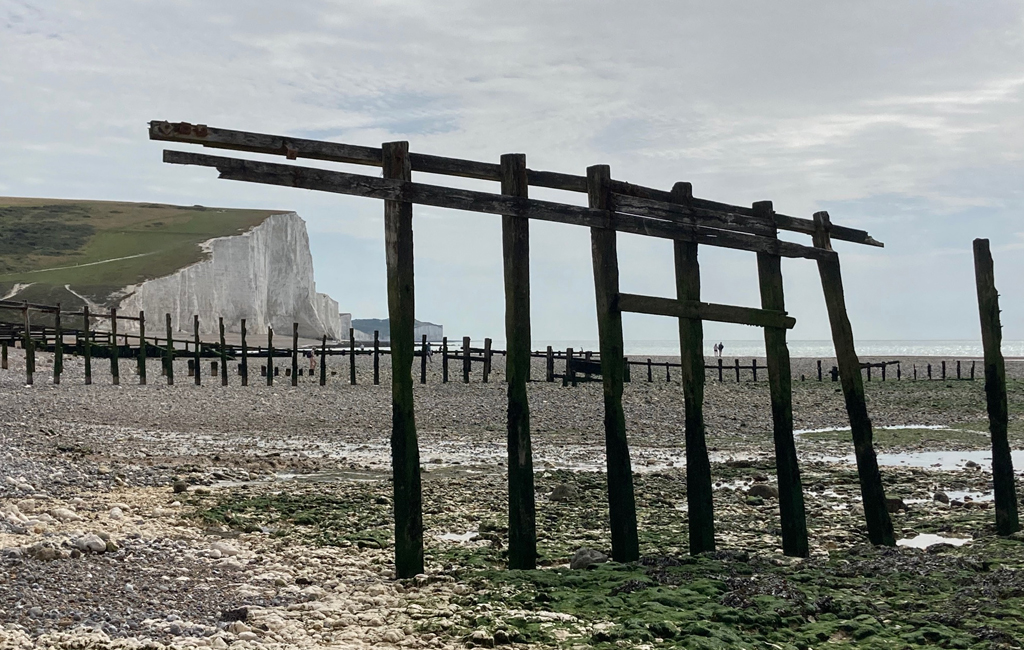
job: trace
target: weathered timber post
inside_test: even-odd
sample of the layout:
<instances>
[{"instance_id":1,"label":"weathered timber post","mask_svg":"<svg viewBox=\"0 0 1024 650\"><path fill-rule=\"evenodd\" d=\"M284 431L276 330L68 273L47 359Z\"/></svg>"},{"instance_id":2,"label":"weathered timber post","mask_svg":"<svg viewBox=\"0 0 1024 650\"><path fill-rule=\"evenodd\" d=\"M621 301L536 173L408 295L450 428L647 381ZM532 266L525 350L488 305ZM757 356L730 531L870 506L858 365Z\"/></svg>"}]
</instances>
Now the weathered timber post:
<instances>
[{"instance_id":1,"label":"weathered timber post","mask_svg":"<svg viewBox=\"0 0 1024 650\"><path fill-rule=\"evenodd\" d=\"M529 252L529 219L506 215L502 219L503 267L505 302L506 360L506 381L508 386L507 431L509 521L509 569L536 569L536 514L529 404L526 385L529 379L531 359L530 267ZM502 194L528 198L526 158L522 153L501 155ZM490 339L485 339L484 382L490 370ZM549 360L552 350L548 347Z\"/></svg>"},{"instance_id":2,"label":"weathered timber post","mask_svg":"<svg viewBox=\"0 0 1024 650\"><path fill-rule=\"evenodd\" d=\"M196 314L193 319L194 331L194 381L197 386L201 385L201 349L199 329L199 316Z\"/></svg>"},{"instance_id":3,"label":"weathered timber post","mask_svg":"<svg viewBox=\"0 0 1024 650\"><path fill-rule=\"evenodd\" d=\"M574 350L571 347L566 349L565 356L566 360L562 384L564 388L569 385L571 381L573 387L576 387L575 374L573 367Z\"/></svg>"},{"instance_id":4,"label":"weathered timber post","mask_svg":"<svg viewBox=\"0 0 1024 650\"><path fill-rule=\"evenodd\" d=\"M932 380L932 367L930 363L928 363L927 366L927 376L929 380Z\"/></svg>"},{"instance_id":5,"label":"weathered timber post","mask_svg":"<svg viewBox=\"0 0 1024 650\"><path fill-rule=\"evenodd\" d=\"M973 381L975 380L975 362L973 359L972 362L970 373L970 380Z\"/></svg>"},{"instance_id":6,"label":"weathered timber post","mask_svg":"<svg viewBox=\"0 0 1024 650\"><path fill-rule=\"evenodd\" d=\"M447 340L447 337L442 337L442 383L448 383L449 379L449 352Z\"/></svg>"},{"instance_id":7,"label":"weathered timber post","mask_svg":"<svg viewBox=\"0 0 1024 650\"><path fill-rule=\"evenodd\" d=\"M241 351L242 356L241 367L241 386L248 386L248 357L246 337L247 333L246 324L246 319L242 318L240 323Z\"/></svg>"},{"instance_id":8,"label":"weathered timber post","mask_svg":"<svg viewBox=\"0 0 1024 650\"><path fill-rule=\"evenodd\" d=\"M985 388L992 443L992 465L997 534L1006 536L1020 530L1011 453L1007 435L1008 419L1005 366L1001 350L1001 326L999 314L998 293L995 286L993 264L988 239L975 239L973 243L976 280L984 355Z\"/></svg>"},{"instance_id":9,"label":"weathered timber post","mask_svg":"<svg viewBox=\"0 0 1024 650\"><path fill-rule=\"evenodd\" d=\"M634 490L622 399L624 378L624 350L621 312L618 305L619 287L616 231L610 228L591 228L592 252L603 386L608 492L613 560L620 562L630 562L639 559L639 548ZM588 207L603 210L609 209L611 175L609 165L598 165L587 168Z\"/></svg>"},{"instance_id":10,"label":"weathered timber post","mask_svg":"<svg viewBox=\"0 0 1024 650\"><path fill-rule=\"evenodd\" d=\"M631 383L631 364L628 357L623 357L623 369L624 383Z\"/></svg>"},{"instance_id":11,"label":"weathered timber post","mask_svg":"<svg viewBox=\"0 0 1024 650\"><path fill-rule=\"evenodd\" d=\"M872 377L872 367L869 363L866 368L867 372L867 381L871 381Z\"/></svg>"},{"instance_id":12,"label":"weathered timber post","mask_svg":"<svg viewBox=\"0 0 1024 650\"><path fill-rule=\"evenodd\" d=\"M884 491L872 441L873 435L871 422L867 410L859 360L856 353L852 328L847 314L838 255L834 254L816 260L824 294L837 358L838 372L851 425L869 539L873 544L895 546L895 538L892 523L886 505ZM815 232L813 236L815 246L826 251L832 251L829 230L831 225L827 211L814 214Z\"/></svg>"},{"instance_id":13,"label":"weathered timber post","mask_svg":"<svg viewBox=\"0 0 1024 650\"><path fill-rule=\"evenodd\" d=\"M792 387L791 367L785 328L764 327L764 332L772 413L774 441L780 503L780 512L784 553L789 556L807 557L809 552L804 501L793 432ZM762 309L785 312L785 305L780 256L757 252L757 263ZM753 203L754 216L775 221L772 202Z\"/></svg>"},{"instance_id":14,"label":"weathered timber post","mask_svg":"<svg viewBox=\"0 0 1024 650\"><path fill-rule=\"evenodd\" d=\"M897 375L897 381L901 381L901 362L897 361L896 365Z\"/></svg>"},{"instance_id":15,"label":"weathered timber post","mask_svg":"<svg viewBox=\"0 0 1024 650\"><path fill-rule=\"evenodd\" d=\"M491 371L491 363L492 357L491 346L492 340L489 338L485 338L484 343L482 378L482 383L488 383L490 371Z\"/></svg>"},{"instance_id":16,"label":"weathered timber post","mask_svg":"<svg viewBox=\"0 0 1024 650\"><path fill-rule=\"evenodd\" d=\"M61 376L63 369L63 333L61 319L61 303L56 304L56 310L54 319L55 327L54 359L53 370L53 381L54 385L59 385Z\"/></svg>"},{"instance_id":17,"label":"weathered timber post","mask_svg":"<svg viewBox=\"0 0 1024 650\"><path fill-rule=\"evenodd\" d=\"M944 360L942 361L941 362L941 378L944 382L946 378L946 361Z\"/></svg>"},{"instance_id":18,"label":"weathered timber post","mask_svg":"<svg viewBox=\"0 0 1024 650\"><path fill-rule=\"evenodd\" d=\"M817 360L817 372L818 380L820 383L823 379L822 372L822 364L821 359Z\"/></svg>"},{"instance_id":19,"label":"weathered timber post","mask_svg":"<svg viewBox=\"0 0 1024 650\"><path fill-rule=\"evenodd\" d=\"M724 380L723 377L723 361L720 357L717 362L718 379L721 384Z\"/></svg>"},{"instance_id":20,"label":"weathered timber post","mask_svg":"<svg viewBox=\"0 0 1024 650\"><path fill-rule=\"evenodd\" d=\"M470 337L463 337L463 354L462 359L463 369L463 383L469 383L471 368L471 342Z\"/></svg>"},{"instance_id":21,"label":"weathered timber post","mask_svg":"<svg viewBox=\"0 0 1024 650\"><path fill-rule=\"evenodd\" d=\"M220 362L221 367L220 372L222 386L228 386L228 375L227 350L225 336L225 329L223 317L219 317L218 325L219 325Z\"/></svg>"},{"instance_id":22,"label":"weathered timber post","mask_svg":"<svg viewBox=\"0 0 1024 650\"><path fill-rule=\"evenodd\" d=\"M554 358L552 346L547 346L546 351L546 382L554 382Z\"/></svg>"},{"instance_id":23,"label":"weathered timber post","mask_svg":"<svg viewBox=\"0 0 1024 650\"><path fill-rule=\"evenodd\" d=\"M30 328L31 324L30 314L27 301L22 309L23 313L24 334L23 337L23 347L25 352L26 366L26 385L32 385L34 382L35 356L34 344L31 337L31 332Z\"/></svg>"},{"instance_id":24,"label":"weathered timber post","mask_svg":"<svg viewBox=\"0 0 1024 650\"><path fill-rule=\"evenodd\" d=\"M647 358L647 364L646 362L647 370L647 379L648 383L653 382L653 367L651 358Z\"/></svg>"},{"instance_id":25,"label":"weathered timber post","mask_svg":"<svg viewBox=\"0 0 1024 650\"><path fill-rule=\"evenodd\" d=\"M357 381L356 376L355 343L354 328L350 327L349 334L349 354L350 376L350 385L356 385ZM410 351L412 348L412 344L410 344ZM414 340L412 336L410 340Z\"/></svg>"},{"instance_id":26,"label":"weathered timber post","mask_svg":"<svg viewBox=\"0 0 1024 650\"><path fill-rule=\"evenodd\" d=\"M139 381L140 385L146 385L147 381L146 362L147 355L145 333L145 312L140 310L139 315L139 348L137 362L137 366L139 377Z\"/></svg>"},{"instance_id":27,"label":"weathered timber post","mask_svg":"<svg viewBox=\"0 0 1024 650\"><path fill-rule=\"evenodd\" d=\"M118 344L116 339L117 335L117 312L116 308L110 308L111 331L110 338L110 352L112 379L113 385L119 385L119 351Z\"/></svg>"},{"instance_id":28,"label":"weathered timber post","mask_svg":"<svg viewBox=\"0 0 1024 650\"><path fill-rule=\"evenodd\" d=\"M959 359L956 362L956 374L957 380L961 380L961 363Z\"/></svg>"},{"instance_id":29,"label":"weathered timber post","mask_svg":"<svg viewBox=\"0 0 1024 650\"><path fill-rule=\"evenodd\" d=\"M291 386L297 386L298 382L298 322L293 322L291 365Z\"/></svg>"},{"instance_id":30,"label":"weathered timber post","mask_svg":"<svg viewBox=\"0 0 1024 650\"><path fill-rule=\"evenodd\" d=\"M736 382L739 383L740 381L740 362L738 358L734 359L735 370Z\"/></svg>"},{"instance_id":31,"label":"weathered timber post","mask_svg":"<svg viewBox=\"0 0 1024 650\"><path fill-rule=\"evenodd\" d=\"M274 368L273 328L268 325L267 342L268 340L267 353L267 361L266 370L267 386L272 386L273 382Z\"/></svg>"},{"instance_id":32,"label":"weathered timber post","mask_svg":"<svg viewBox=\"0 0 1024 650\"><path fill-rule=\"evenodd\" d=\"M0 345L0 369L6 370L9 369L8 354L8 345L6 341L3 341Z\"/></svg>"},{"instance_id":33,"label":"weathered timber post","mask_svg":"<svg viewBox=\"0 0 1024 650\"><path fill-rule=\"evenodd\" d=\"M414 284L413 210L410 202L385 200L385 233L392 376L392 431L391 442L393 475L395 530L395 563L397 578L410 578L423 572L423 544L422 499L418 443L415 422L411 369L413 358L415 301ZM382 144L383 174L384 178L411 181L411 165L407 141Z\"/></svg>"},{"instance_id":34,"label":"weathered timber post","mask_svg":"<svg viewBox=\"0 0 1024 650\"><path fill-rule=\"evenodd\" d=\"M92 334L90 330L90 318L88 305L83 307L83 325L84 347L83 353L84 355L84 382L87 386L92 384L91 365L91 340Z\"/></svg>"},{"instance_id":35,"label":"weathered timber post","mask_svg":"<svg viewBox=\"0 0 1024 650\"><path fill-rule=\"evenodd\" d=\"M757 359L753 357L751 366L752 374L752 379L755 383L757 380Z\"/></svg>"},{"instance_id":36,"label":"weathered timber post","mask_svg":"<svg viewBox=\"0 0 1024 650\"><path fill-rule=\"evenodd\" d=\"M420 383L425 385L426 381L427 359L427 334L422 334L421 353L421 364Z\"/></svg>"},{"instance_id":37,"label":"weathered timber post","mask_svg":"<svg viewBox=\"0 0 1024 650\"><path fill-rule=\"evenodd\" d=\"M684 397L688 516L689 522L689 550L692 555L715 550L714 523L711 476L703 415L704 384L703 325L699 318L679 318L682 381ZM674 258L677 299L684 302L700 302L700 274L697 243L674 241ZM689 183L676 183L672 190L674 201L688 206L692 199L692 188Z\"/></svg>"},{"instance_id":38,"label":"weathered timber post","mask_svg":"<svg viewBox=\"0 0 1024 650\"><path fill-rule=\"evenodd\" d=\"M380 381L379 372L379 364L380 350L379 331L375 329L374 334L373 363L373 381L374 385L379 385ZM447 381L447 360L445 357L444 361L445 381ZM444 353L447 353L446 347Z\"/></svg>"},{"instance_id":39,"label":"weathered timber post","mask_svg":"<svg viewBox=\"0 0 1024 650\"><path fill-rule=\"evenodd\" d=\"M322 342L320 358L320 375L319 382L321 386L326 386L326 359L327 353L326 348L327 336L325 333L322 338Z\"/></svg>"},{"instance_id":40,"label":"weathered timber post","mask_svg":"<svg viewBox=\"0 0 1024 650\"><path fill-rule=\"evenodd\" d=\"M166 313L165 317L167 341L165 355L165 364L167 380L167 385L173 385L174 381L174 348L172 326L172 322L170 313Z\"/></svg>"}]
</instances>

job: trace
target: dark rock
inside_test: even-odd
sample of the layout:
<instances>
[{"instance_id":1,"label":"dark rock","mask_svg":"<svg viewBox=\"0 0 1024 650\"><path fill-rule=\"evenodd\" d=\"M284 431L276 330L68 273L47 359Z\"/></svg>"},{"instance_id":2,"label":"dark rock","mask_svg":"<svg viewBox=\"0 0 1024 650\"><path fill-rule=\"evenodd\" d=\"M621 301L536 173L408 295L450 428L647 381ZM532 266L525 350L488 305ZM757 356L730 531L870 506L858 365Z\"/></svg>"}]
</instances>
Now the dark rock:
<instances>
[{"instance_id":1,"label":"dark rock","mask_svg":"<svg viewBox=\"0 0 1024 650\"><path fill-rule=\"evenodd\" d=\"M776 499L779 497L779 493L776 487L762 483L757 483L748 488L747 495L750 497L756 497Z\"/></svg>"},{"instance_id":2,"label":"dark rock","mask_svg":"<svg viewBox=\"0 0 1024 650\"><path fill-rule=\"evenodd\" d=\"M885 500L886 508L889 513L896 513L901 510L905 512L908 510L907 506L901 498L887 497Z\"/></svg>"},{"instance_id":3,"label":"dark rock","mask_svg":"<svg viewBox=\"0 0 1024 650\"><path fill-rule=\"evenodd\" d=\"M220 617L222 621L229 622L239 621L244 622L248 619L249 611L247 607L241 607L228 610L223 610Z\"/></svg>"},{"instance_id":4,"label":"dark rock","mask_svg":"<svg viewBox=\"0 0 1024 650\"><path fill-rule=\"evenodd\" d=\"M588 548L579 548L576 552L570 562L570 568L574 570L587 568L594 564L608 562L608 556L596 550Z\"/></svg>"},{"instance_id":5,"label":"dark rock","mask_svg":"<svg viewBox=\"0 0 1024 650\"><path fill-rule=\"evenodd\" d=\"M944 504L948 504L951 502L947 494L941 491L939 491L934 494L933 499L935 502L939 502Z\"/></svg>"},{"instance_id":6,"label":"dark rock","mask_svg":"<svg viewBox=\"0 0 1024 650\"><path fill-rule=\"evenodd\" d=\"M565 502L574 500L578 494L575 486L568 484L560 484L555 486L555 487L549 495L550 501Z\"/></svg>"},{"instance_id":7,"label":"dark rock","mask_svg":"<svg viewBox=\"0 0 1024 650\"><path fill-rule=\"evenodd\" d=\"M172 487L174 493L181 493L186 492L188 488L188 484L184 481L180 480L175 480Z\"/></svg>"},{"instance_id":8,"label":"dark rock","mask_svg":"<svg viewBox=\"0 0 1024 650\"><path fill-rule=\"evenodd\" d=\"M951 508L961 508L964 506L964 502L957 500L950 500L949 504Z\"/></svg>"},{"instance_id":9,"label":"dark rock","mask_svg":"<svg viewBox=\"0 0 1024 650\"><path fill-rule=\"evenodd\" d=\"M508 633L504 630L499 629L495 631L493 637L493 641L494 645L508 645L511 641Z\"/></svg>"}]
</instances>

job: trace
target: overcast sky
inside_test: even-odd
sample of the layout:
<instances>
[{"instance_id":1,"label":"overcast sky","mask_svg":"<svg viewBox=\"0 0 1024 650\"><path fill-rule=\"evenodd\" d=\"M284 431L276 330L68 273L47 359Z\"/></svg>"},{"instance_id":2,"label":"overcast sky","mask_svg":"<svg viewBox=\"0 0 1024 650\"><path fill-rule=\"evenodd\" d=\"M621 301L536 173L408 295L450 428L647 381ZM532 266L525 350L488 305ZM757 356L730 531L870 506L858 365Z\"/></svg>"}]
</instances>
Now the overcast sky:
<instances>
[{"instance_id":1,"label":"overcast sky","mask_svg":"<svg viewBox=\"0 0 1024 650\"><path fill-rule=\"evenodd\" d=\"M0 12L0 195L145 201L297 210L309 226L318 286L358 317L387 317L381 201L217 180L214 170L161 164L162 143L148 142L147 121L161 119L378 146L383 141L409 139L413 151L496 162L503 152L525 152L530 168L583 174L588 164L610 164L614 178L667 189L678 180L692 181L696 196L737 204L771 199L779 212L806 217L825 208L835 223L866 229L887 247L878 249L838 242L851 317L857 339L979 339L971 239L991 237L1006 339L1024 337L1024 2L613 2L545 0L534 2L327 1L278 2L236 1L2 0ZM500 218L417 207L415 214L417 317L445 324L446 335L503 338ZM534 339L596 339L589 233L584 229L534 222L531 229ZM673 295L671 243L619 235L623 291ZM701 249L704 300L758 306L754 255ZM784 261L787 305L797 321L793 339L822 339L830 334L814 262ZM678 332L672 319L626 315L626 339L672 339ZM757 338L758 330L708 323L709 339ZM582 202L584 197L535 190L533 196ZM493 183L465 185L498 191Z\"/></svg>"}]
</instances>

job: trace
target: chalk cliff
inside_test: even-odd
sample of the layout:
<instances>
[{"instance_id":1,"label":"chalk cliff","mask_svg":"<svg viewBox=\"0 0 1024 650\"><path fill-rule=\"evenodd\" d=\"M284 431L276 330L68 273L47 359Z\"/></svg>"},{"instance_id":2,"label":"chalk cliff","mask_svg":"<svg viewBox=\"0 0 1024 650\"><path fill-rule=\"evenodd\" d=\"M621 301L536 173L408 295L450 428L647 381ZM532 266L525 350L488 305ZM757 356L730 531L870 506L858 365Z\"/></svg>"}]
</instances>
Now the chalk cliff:
<instances>
[{"instance_id":1,"label":"chalk cliff","mask_svg":"<svg viewBox=\"0 0 1024 650\"><path fill-rule=\"evenodd\" d=\"M131 288L118 307L121 313L132 315L145 310L147 322L147 334L163 333L165 313L171 314L173 328L178 332L192 333L192 315L199 314L201 335L210 336L218 333L218 317L224 317L226 331L238 332L243 317L249 334L266 334L268 327L273 327L275 335L291 337L293 321L298 323L300 337L318 339L325 334L332 339L347 338L351 320L350 314L339 314L339 304L328 295L316 292L312 260L305 223L296 213L273 214L241 235L213 239L205 243L209 258L183 268L170 275L147 281Z\"/></svg>"}]
</instances>

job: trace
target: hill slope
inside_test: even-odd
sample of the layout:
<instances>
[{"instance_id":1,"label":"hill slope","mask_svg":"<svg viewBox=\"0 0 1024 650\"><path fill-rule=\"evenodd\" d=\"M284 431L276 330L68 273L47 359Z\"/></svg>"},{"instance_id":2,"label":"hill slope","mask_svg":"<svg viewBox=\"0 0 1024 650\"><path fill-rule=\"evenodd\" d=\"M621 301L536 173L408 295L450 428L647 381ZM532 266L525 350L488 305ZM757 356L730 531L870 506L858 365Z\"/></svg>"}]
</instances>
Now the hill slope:
<instances>
[{"instance_id":1,"label":"hill slope","mask_svg":"<svg viewBox=\"0 0 1024 650\"><path fill-rule=\"evenodd\" d=\"M235 235L247 231L279 211L230 209L138 203L0 197L0 296L52 304L59 301L70 307L84 304L83 297L104 307L117 301L120 290L127 286L170 274L209 256L200 244L212 238Z\"/></svg>"}]
</instances>

